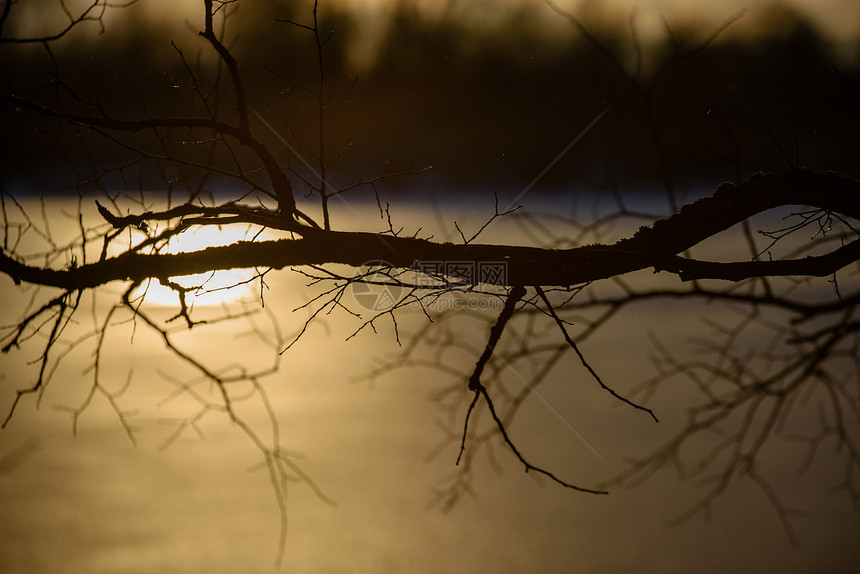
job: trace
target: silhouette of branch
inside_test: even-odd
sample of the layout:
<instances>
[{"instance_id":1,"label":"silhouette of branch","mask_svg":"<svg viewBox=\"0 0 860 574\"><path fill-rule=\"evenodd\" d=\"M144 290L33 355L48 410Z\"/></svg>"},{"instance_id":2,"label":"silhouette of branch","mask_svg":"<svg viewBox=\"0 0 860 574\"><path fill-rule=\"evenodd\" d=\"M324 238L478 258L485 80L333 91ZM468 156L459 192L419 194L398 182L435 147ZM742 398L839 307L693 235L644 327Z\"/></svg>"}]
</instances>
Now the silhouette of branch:
<instances>
[{"instance_id":1,"label":"silhouette of branch","mask_svg":"<svg viewBox=\"0 0 860 574\"><path fill-rule=\"evenodd\" d=\"M537 293L545 304L547 312L554 320L559 327L565 340L574 351L579 359L581 363L602 388L611 394L612 396L636 409L646 412L653 418L655 422L660 422L652 410L635 403L617 393L603 382L599 376L589 364L573 340L568 333L563 322L556 313L551 303L542 289L538 286L534 286Z\"/></svg>"},{"instance_id":2,"label":"silhouette of branch","mask_svg":"<svg viewBox=\"0 0 860 574\"><path fill-rule=\"evenodd\" d=\"M627 207L613 184L615 211L588 224L573 224L537 247L473 243L497 219L518 209L498 210L469 238L455 221L462 245L403 235L375 184L426 169L409 169L333 186L326 178L341 156L331 151L325 123L331 106L344 100L355 82L331 100L323 50L331 35L323 34L315 0L310 24L281 20L313 35L318 80L301 90L315 100L315 134L304 142L288 123L285 132L317 167L300 158L315 177L281 165L256 129L242 68L214 23L219 10L226 20L228 1L204 0L203 30L198 33L217 56L215 81L208 88L201 73L174 44L197 110L189 117L145 113L128 120L81 96L58 76L45 90L57 97L40 101L28 96L40 90L0 93L0 104L53 126L35 130L43 134L55 128L86 131L131 156L110 166L90 151L91 168L81 184L97 186L144 165L190 172L240 183L243 189L226 201L204 203L202 183L177 206L172 194L174 180L164 175L168 203L154 207L141 195L129 211L112 190L91 203L102 220L84 222L81 197L75 224L80 235L67 244L52 238L44 200L41 205L42 225L2 189L3 226L0 272L24 288L36 286L32 300L2 335L3 353L29 344L37 349L35 381L16 392L2 426L6 428L25 394L41 397L61 361L84 343L94 350L86 369L90 387L78 406L61 408L71 414L73 433L92 402L103 397L133 443L136 430L121 399L133 378L130 371L122 384L111 384L102 369L110 333L125 315L132 327L155 335L166 347L166 356L194 375L183 377L164 367L158 371L175 388L160 405L183 396L193 404L161 445L166 448L211 414L224 415L248 437L262 460L252 468L266 468L281 519L279 562L287 535L286 480L299 478L325 503L334 503L281 445L278 420L262 381L278 372L280 356L331 310L341 310L362 323L347 338L392 320L395 340L401 344L401 314L407 305L417 306L428 322L412 336L404 335L402 357L370 371L371 380L399 368L429 368L454 381L432 396L449 415L442 443L434 452L459 445L454 479L436 494L445 510L472 492L476 453L510 452L526 470L572 490L605 495L607 490L580 487L537 465L511 434L513 421L572 350L603 391L658 420L647 403L670 379L685 378L699 395L680 431L606 484L632 485L671 465L704 490L702 496L676 519L680 522L708 511L739 479L748 478L770 503L790 539L796 511L786 504L763 468L763 452L784 430L788 416L812 395L818 399L818 429L788 438L805 445L801 469L810 468L824 443L835 442L846 468L832 488L846 493L854 508L860 507L860 448L855 437L860 426L860 405L849 380L860 377L860 290L840 283L860 260L860 182L835 174L799 169L764 125L792 170L779 174L759 174L742 183L736 156L737 184L721 184L711 195L677 209L675 185L654 104L658 84L682 62L707 50L740 14L691 47L666 24L670 49L657 65L645 69L634 13L628 19L635 58L633 71L577 18L547 0L618 72L640 105L672 211L666 219ZM629 394L608 386L579 349L580 342L606 330L625 309L668 300L705 302L733 311L733 322L716 313L702 322L713 336L693 342L699 355L677 360L674 348L653 335L657 373ZM271 357L271 364L228 366L189 351L178 334L232 320L246 321ZM254 268L254 278L237 284L260 281L259 307L224 308L214 319L194 309L192 292L175 278L221 270ZM262 305L268 272L291 267L322 292L307 295L297 307L308 315L291 337L281 336L276 315ZM331 226L330 199L365 185L373 188L385 232L343 232ZM168 242L195 227L252 226L260 232L250 240L176 253L167 252ZM0 14L0 43L41 43L51 54L51 44L85 21L102 22L110 3L95 0L58 32L25 39L3 37L14 1L6 0ZM747 254L726 262L693 257L691 249L740 223ZM80 315L83 294L120 283L121 299L104 313L93 312L93 329L76 338L69 333ZM505 274L475 279L416 268L419 262L504 263ZM794 213L800 220L764 233L766 246L759 248L749 219L774 208L799 205L812 208ZM357 311L344 298L357 285L402 289L388 308ZM444 296L503 304L495 315L469 309L438 312L433 308ZM647 269L668 272L687 284L676 287L647 286L623 276ZM293 183L319 195L322 226L297 208ZM804 277L829 277L828 298L804 299L792 288ZM154 311L146 289L154 280L175 294L171 317ZM265 438L240 413L239 402L254 399L267 417ZM775 248L811 229L813 238L774 259ZM477 358L473 366L446 362L444 353L453 349ZM618 240L614 231L634 220L653 224ZM480 337L463 337L462 321L479 322ZM235 104L235 114L218 113L221 94ZM255 324L257 313L265 313L272 325L262 329ZM45 245L40 253L26 252L33 237ZM334 265L371 269L349 274ZM15 222L7 210L20 212L23 223ZM284 232L261 241L262 232ZM536 219L521 218L534 232ZM698 440L708 448L688 450ZM769 341L748 340L768 333Z\"/></svg>"},{"instance_id":3,"label":"silhouette of branch","mask_svg":"<svg viewBox=\"0 0 860 574\"><path fill-rule=\"evenodd\" d=\"M104 18L106 11L110 8L123 8L128 7L138 2L138 0L126 0L122 2L117 2L106 0L94 0L75 17L61 1L60 4L68 20L64 28L51 34L36 36L30 36L18 38L3 37L3 28L8 18L15 0L5 0L0 18L0 43L21 44L30 44L37 43L46 44L61 39L78 26L86 22L97 22L103 32L104 28Z\"/></svg>"},{"instance_id":4,"label":"silhouette of branch","mask_svg":"<svg viewBox=\"0 0 860 574\"><path fill-rule=\"evenodd\" d=\"M461 445L457 461L458 465L466 448L470 418L478 401L482 397L503 440L510 450L523 465L526 472L534 471L545 476L564 487L583 492L594 494L607 494L606 491L596 490L580 487L559 478L551 472L545 469L534 465L526 460L514 443L496 410L494 403L486 388L481 382L481 376L488 362L491 358L505 328L515 311L517 303L526 295L526 289L522 286L514 286L505 300L505 304L490 332L488 341L471 374L468 381L468 389L474 393L474 397L468 408L465 418Z\"/></svg>"},{"instance_id":5,"label":"silhouette of branch","mask_svg":"<svg viewBox=\"0 0 860 574\"><path fill-rule=\"evenodd\" d=\"M611 245L592 245L563 250L475 244L461 245L441 244L415 238L384 236L372 233L325 231L303 226L286 226L303 235L302 239L236 243L232 245L178 254L153 254L129 253L65 270L33 267L0 252L0 270L15 280L73 290L91 288L114 281L138 281L150 277L169 277L222 269L265 267L277 269L289 266L341 263L356 266L375 260L387 261L395 267L409 268L415 261L507 262L507 284L572 285L608 278L650 267L675 273L684 281L705 278L735 281L752 277L779 276L829 276L859 258L860 243L856 240L825 255L793 260L722 263L699 261L675 255L751 216L781 205L809 204L853 218L860 216L860 183L832 174L822 174L801 170L778 175L759 176L740 186L721 186L712 196L699 200L666 219L655 222L653 228L642 228L633 236ZM267 212L243 211L236 221L265 223ZM126 222L113 218L115 224Z\"/></svg>"}]
</instances>

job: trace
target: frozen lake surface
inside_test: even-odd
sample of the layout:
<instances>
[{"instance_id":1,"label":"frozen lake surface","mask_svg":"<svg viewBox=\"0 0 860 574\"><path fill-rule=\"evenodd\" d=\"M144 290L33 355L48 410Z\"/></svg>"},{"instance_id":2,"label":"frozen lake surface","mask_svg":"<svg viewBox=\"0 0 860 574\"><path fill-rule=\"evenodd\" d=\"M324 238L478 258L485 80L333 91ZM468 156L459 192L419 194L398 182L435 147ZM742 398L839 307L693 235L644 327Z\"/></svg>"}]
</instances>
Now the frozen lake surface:
<instances>
[{"instance_id":1,"label":"frozen lake surface","mask_svg":"<svg viewBox=\"0 0 860 574\"><path fill-rule=\"evenodd\" d=\"M842 464L828 460L826 448L810 473L795 475L802 456L787 443L769 452L760 463L785 478L776 484L786 504L804 510L805 518L794 522L800 545L791 547L770 504L750 482L741 480L714 507L709 521L699 516L671 529L666 523L697 500L698 491L668 470L639 487L597 496L565 490L523 469L499 443L475 457L472 492L445 514L433 504L433 492L450 484L459 448L457 436L446 442L446 432L461 428L467 396L452 417L430 398L457 382L436 370L420 367L397 369L369 379L376 366L402 353L389 320L345 340L362 323L344 312L323 316L281 360L278 371L262 380L281 432L280 442L336 506L323 503L306 484L290 482L287 503L289 526L283 572L430 572L849 572L860 560L860 523L841 496L824 494L844 473ZM100 376L106 389L117 393L132 372L130 387L115 399L136 431L134 447L105 396L97 394L78 420L75 438L68 409L79 406L89 392L91 347L70 352L36 406L35 396L25 397L0 439L0 572L271 572L278 552L279 510L257 448L222 413L211 411L162 449L182 423L200 412L200 403L177 389L194 374L166 353L162 340L118 314L106 343ZM527 458L578 484L591 487L622 471L630 457L642 456L666 440L683 423L693 394L676 380L648 403L662 420L658 424L602 393L570 353L523 408L509 429ZM652 334L683 357L692 336L707 332L700 317L716 318L714 308L664 300L631 309L581 346L593 366L622 394L654 373ZM187 351L223 370L239 364L268 366L277 354L257 337L246 320L177 331L176 339ZM274 318L286 339L300 328L309 312L295 309L309 300L308 278L286 270L267 278L266 310L255 315L258 328L270 334ZM492 200L485 205L452 207L434 213L426 206L391 212L410 235L420 226L437 241L457 241L452 222L474 231L493 213ZM497 221L487 231L484 242L527 242L575 235L557 216L537 207L523 221ZM36 349L0 355L0 407L4 416L17 390L33 383ZM120 290L111 286L89 301L95 314L80 313L66 336L87 332L115 301ZM1 323L12 324L28 298L5 277L0 278ZM241 416L265 438L270 420L257 399L236 402ZM488 329L487 319L462 323L460 348L480 347ZM407 310L397 318L402 343L427 323L422 313ZM449 355L454 366L465 369L478 358L466 351ZM218 402L216 389L204 384L194 388L205 399ZM357 216L385 227L372 206ZM619 234L631 234L639 224L619 222ZM167 319L171 310L153 305L153 313ZM815 417L815 402L798 413ZM629 280L654 280L649 270ZM243 296L253 300L258 284ZM435 360L430 349L418 358ZM676 286L671 277L655 279ZM202 315L214 309L200 304Z\"/></svg>"}]
</instances>

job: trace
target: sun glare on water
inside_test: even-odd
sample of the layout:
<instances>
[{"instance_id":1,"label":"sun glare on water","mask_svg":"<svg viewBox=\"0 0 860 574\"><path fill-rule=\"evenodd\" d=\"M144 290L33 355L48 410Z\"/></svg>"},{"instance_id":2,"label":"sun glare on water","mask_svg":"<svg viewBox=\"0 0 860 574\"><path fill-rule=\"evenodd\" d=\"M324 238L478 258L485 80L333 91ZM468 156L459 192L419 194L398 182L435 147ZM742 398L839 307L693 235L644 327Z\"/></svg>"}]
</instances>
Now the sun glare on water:
<instances>
[{"instance_id":1,"label":"sun glare on water","mask_svg":"<svg viewBox=\"0 0 860 574\"><path fill-rule=\"evenodd\" d=\"M244 299L249 299L255 295L253 278L255 273L253 269L231 269L169 278L169 281L189 290L186 294L186 303L193 307L220 305ZM253 238L257 230L239 226L207 226L187 230L171 239L163 253L173 254L203 250L208 247L228 245L238 241L247 241ZM162 284L156 279L152 279L141 287L147 302L173 306L178 304L178 295L176 291Z\"/></svg>"}]
</instances>

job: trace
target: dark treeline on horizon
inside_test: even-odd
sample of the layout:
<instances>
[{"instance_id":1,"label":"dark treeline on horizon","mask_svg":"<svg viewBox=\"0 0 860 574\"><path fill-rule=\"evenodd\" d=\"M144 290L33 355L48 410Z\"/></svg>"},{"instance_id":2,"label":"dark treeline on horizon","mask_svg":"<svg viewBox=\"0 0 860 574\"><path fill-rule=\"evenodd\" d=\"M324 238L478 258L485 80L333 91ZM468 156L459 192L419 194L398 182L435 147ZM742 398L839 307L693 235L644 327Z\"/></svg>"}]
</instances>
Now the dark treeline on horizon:
<instances>
[{"instance_id":1,"label":"dark treeline on horizon","mask_svg":"<svg viewBox=\"0 0 860 574\"><path fill-rule=\"evenodd\" d=\"M774 5L766 18L751 13L744 16L746 28L768 21L756 34L733 34L731 28L703 50L690 53L722 23L676 29L660 43L645 47L639 76L628 21L589 27L602 49L587 41L571 24L563 35L543 29L546 16L519 9L489 30L474 31L454 16L428 18L403 3L380 29L374 59L357 65L349 50L357 43L369 41L357 16L321 6L323 30L335 31L324 47L327 98L332 99L355 83L342 102L328 109L326 117L326 154L331 159L346 150L328 174L337 183L441 163L428 175L397 181L404 189L426 185L518 190L529 184L604 108L610 111L540 180L542 189L597 188L613 183L638 187L664 186L667 176L679 187L746 178L754 171L783 171L793 164L860 177L860 40L853 63L839 60L821 34L801 14ZM131 7L128 18L114 18L101 36L96 26L81 28L51 47L56 66L41 45L0 45L2 89L51 105L61 105L85 114L95 112L64 88L29 89L51 83L54 73L84 100L97 101L106 113L127 119L161 115L203 115L177 48L191 66L204 65L197 80L208 86L213 80L211 52L194 33L199 24L162 27L134 24ZM225 41L239 61L250 104L308 158L317 145L318 117L313 96L298 86L315 87L319 74L312 35L274 18L309 22L308 6L240 4L228 20ZM117 167L130 159L129 152L75 128L56 130L51 121L7 108L2 109L4 149L0 183L12 189L66 189L96 174L89 157L98 156L100 168ZM258 119L251 123L260 138L283 153L284 162L302 172L303 167ZM231 119L234 103L223 69L221 113ZM125 184L136 183L136 168L153 169L145 163L124 170ZM146 184L157 188L157 175L144 174ZM70 166L90 165L77 174ZM606 53L622 62L620 70Z\"/></svg>"}]
</instances>

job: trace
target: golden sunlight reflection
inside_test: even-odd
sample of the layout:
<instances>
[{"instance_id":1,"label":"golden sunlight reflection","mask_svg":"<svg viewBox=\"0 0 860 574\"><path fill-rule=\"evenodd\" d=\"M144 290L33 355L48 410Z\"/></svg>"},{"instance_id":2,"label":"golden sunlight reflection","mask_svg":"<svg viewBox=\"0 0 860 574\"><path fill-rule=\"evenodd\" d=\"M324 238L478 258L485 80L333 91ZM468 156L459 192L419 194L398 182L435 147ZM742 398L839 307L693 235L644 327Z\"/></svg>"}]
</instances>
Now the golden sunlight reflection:
<instances>
[{"instance_id":1,"label":"golden sunlight reflection","mask_svg":"<svg viewBox=\"0 0 860 574\"><path fill-rule=\"evenodd\" d=\"M699 492L667 471L633 490L613 489L610 496L596 498L554 488L534 473L525 473L505 450L475 456L470 494L448 512L439 512L438 498L458 476L459 433L466 404L449 413L444 402L461 383L423 364L444 360L447 367L470 369L489 327L472 309L447 323L433 310L433 340L444 347L415 347L415 363L406 370L377 371L429 324L424 314L403 308L396 325L382 321L345 341L363 320L340 309L320 316L300 340L281 357L282 342L303 328L307 310L291 311L316 293L304 278L285 270L272 273L264 311L168 333L172 344L227 379L243 368L260 371L259 386L233 382L226 386L242 423L266 445L276 441L337 506L325 505L304 482L289 482L287 547L282 571L271 567L278 551L279 510L258 448L221 409L219 389L178 356L165 350L162 335L117 313L96 356L91 339L82 339L67 353L36 407L35 397L25 397L0 440L0 571L5 572L296 572L555 572L722 571L839 572L857 561L858 522L839 496L819 496L843 474L840 458L821 457L813 471L799 478L795 473L796 451L782 446L761 463L779 474L778 495L804 508L805 518L794 523L801 545L791 548L767 499L746 482L716 503L712 517L667 529L666 521L695 501ZM529 454L561 475L593 484L624 469L631 458L646 455L682 425L697 389L681 380L668 382L652 403L662 416L659 425L616 408L597 385L590 385L575 354L566 354L540 387L540 398L523 402L512 430ZM604 378L622 392L654 373L652 336L672 352L686 353L705 327L729 321L730 309L710 303L661 301L619 312L615 321L586 339L583 350ZM453 220L463 229L477 230L494 211L490 200L477 205L449 202L440 208L437 225L422 204L399 210L397 222L443 241L458 239ZM31 384L38 372L33 347L21 346L2 356L0 413L6 414L18 388ZM202 286L189 303L228 301L254 290L254 284L217 291L253 276L255 270L235 270L216 275L174 278L177 283ZM566 237L579 231L556 216L573 211L577 199L527 200L525 225ZM168 247L173 253L255 238L255 228L229 226L187 230ZM64 335L75 342L91 328L88 314L104 319L117 300L106 292L88 299ZM12 324L31 295L0 277L0 324ZM481 237L487 242L528 243L515 216L492 224ZM802 428L817 417L818 395L809 394L807 408L800 404L787 428ZM176 312L176 293L152 284L146 300L164 297L164 314ZM678 282L646 272L624 279L634 289L640 280ZM523 327L522 336L551 338L555 332ZM74 434L69 414L85 403ZM512 393L524 388L525 379L510 377ZM123 419L132 427L136 446L125 437ZM377 208L371 204L353 211L357 219ZM576 435L582 435L609 465L597 458ZM53 208L73 211L74 203L57 201ZM255 389L265 389L268 412ZM618 227L621 235L639 223ZM658 211L643 201L641 211Z\"/></svg>"},{"instance_id":2,"label":"golden sunlight reflection","mask_svg":"<svg viewBox=\"0 0 860 574\"><path fill-rule=\"evenodd\" d=\"M179 294L175 286L186 289L186 303L192 307L220 305L254 297L255 271L252 269L230 269L226 270L170 278L168 282L174 286L165 285L156 280L151 280L141 286L134 295L139 296L144 295L147 302L168 306L176 306ZM226 245L240 241L248 241L254 239L258 230L240 226L207 226L191 228L172 238L164 251L172 254L197 251L210 247ZM259 280L255 283L259 286Z\"/></svg>"}]
</instances>

